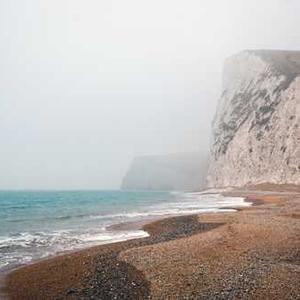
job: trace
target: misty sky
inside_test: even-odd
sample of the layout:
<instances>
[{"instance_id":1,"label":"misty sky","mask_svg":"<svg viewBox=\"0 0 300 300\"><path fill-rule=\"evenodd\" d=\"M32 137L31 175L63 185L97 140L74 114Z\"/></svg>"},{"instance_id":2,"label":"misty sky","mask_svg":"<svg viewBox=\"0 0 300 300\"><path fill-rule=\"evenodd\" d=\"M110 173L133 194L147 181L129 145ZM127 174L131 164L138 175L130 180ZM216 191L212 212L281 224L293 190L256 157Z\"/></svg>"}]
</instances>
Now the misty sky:
<instances>
[{"instance_id":1,"label":"misty sky","mask_svg":"<svg viewBox=\"0 0 300 300\"><path fill-rule=\"evenodd\" d=\"M208 148L210 135L210 125L221 89L221 74L224 58L244 48L300 49L300 0L150 0L0 0L0 189L110 189L119 187L121 180L133 156L140 155L191 151Z\"/></svg>"}]
</instances>

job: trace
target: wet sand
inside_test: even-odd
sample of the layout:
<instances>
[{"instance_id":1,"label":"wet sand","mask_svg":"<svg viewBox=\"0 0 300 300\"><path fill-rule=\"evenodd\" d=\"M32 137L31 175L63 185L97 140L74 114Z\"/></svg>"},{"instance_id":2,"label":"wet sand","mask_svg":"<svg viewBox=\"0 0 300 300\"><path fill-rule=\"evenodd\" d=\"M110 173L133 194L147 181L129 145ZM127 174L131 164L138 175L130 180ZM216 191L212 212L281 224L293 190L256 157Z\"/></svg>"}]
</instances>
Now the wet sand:
<instances>
[{"instance_id":1,"label":"wet sand","mask_svg":"<svg viewBox=\"0 0 300 300\"><path fill-rule=\"evenodd\" d=\"M216 213L188 216L174 217L139 225L151 235L149 237L106 245L98 246L46 260L21 268L9 274L6 280L6 291L11 299L246 299L300 299L300 194L296 192L275 193L248 191L231 192L231 195L246 196L257 205L241 209L234 213ZM132 224L126 226L138 226Z\"/></svg>"}]
</instances>

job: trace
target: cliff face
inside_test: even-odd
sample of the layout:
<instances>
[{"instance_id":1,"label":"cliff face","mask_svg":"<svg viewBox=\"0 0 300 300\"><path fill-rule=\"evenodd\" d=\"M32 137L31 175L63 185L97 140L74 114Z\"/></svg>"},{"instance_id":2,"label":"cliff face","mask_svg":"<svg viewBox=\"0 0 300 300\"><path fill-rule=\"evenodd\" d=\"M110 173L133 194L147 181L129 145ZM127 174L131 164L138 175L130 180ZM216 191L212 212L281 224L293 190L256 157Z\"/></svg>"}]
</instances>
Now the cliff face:
<instances>
[{"instance_id":1,"label":"cliff face","mask_svg":"<svg viewBox=\"0 0 300 300\"><path fill-rule=\"evenodd\" d=\"M208 181L208 185L212 187L237 186L262 183L263 182L300 184L300 52L284 51L244 51L230 58L226 61L223 78L223 91L213 124L213 136Z\"/></svg>"},{"instance_id":2,"label":"cliff face","mask_svg":"<svg viewBox=\"0 0 300 300\"><path fill-rule=\"evenodd\" d=\"M131 165L129 170L123 180L122 189L141 190L193 190L205 184L208 166L208 155L204 155L199 153L187 153L183 154L177 154L158 156L144 156L135 158Z\"/></svg>"}]
</instances>

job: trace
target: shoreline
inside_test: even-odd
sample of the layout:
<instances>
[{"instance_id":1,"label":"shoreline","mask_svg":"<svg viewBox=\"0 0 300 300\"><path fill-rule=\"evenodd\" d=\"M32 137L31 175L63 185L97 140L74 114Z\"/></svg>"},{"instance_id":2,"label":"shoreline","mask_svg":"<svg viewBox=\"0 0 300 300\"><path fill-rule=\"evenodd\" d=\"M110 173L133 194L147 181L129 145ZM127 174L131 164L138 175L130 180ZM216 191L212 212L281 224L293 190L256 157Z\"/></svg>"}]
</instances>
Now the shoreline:
<instances>
[{"instance_id":1,"label":"shoreline","mask_svg":"<svg viewBox=\"0 0 300 300\"><path fill-rule=\"evenodd\" d=\"M106 231L121 231L140 230L144 231L150 235L148 237L144 237L129 239L122 241L115 241L89 246L79 249L67 250L53 254L41 259L37 259L27 264L20 264L4 270L4 272L0 273L0 299L7 297L6 286L6 281L10 274L31 266L41 263L57 259L58 258L71 255L76 254L96 248L103 246L116 244L121 243L125 243L132 240L138 240L148 238L152 234L147 230L151 231L152 225L158 222L171 219L185 217L194 217L200 215L208 214L208 212L204 212L203 214L195 213L196 214L171 215L169 214L156 216L145 218L141 220L124 222L113 224L106 227ZM241 209L247 208L252 206L242 207L236 207L232 206L234 207L221 208L225 211L216 212L212 212L212 214L223 214L231 211L237 212ZM257 205L255 200L248 200L245 196L244 201L249 202L253 205ZM198 192L195 192L196 195Z\"/></svg>"},{"instance_id":2,"label":"shoreline","mask_svg":"<svg viewBox=\"0 0 300 300\"><path fill-rule=\"evenodd\" d=\"M112 252L131 248L135 246L141 246L158 243L188 236L199 231L204 231L212 229L222 224L206 223L200 225L200 228L193 228L195 223L199 223L197 221L198 215L183 215L185 216L167 217L162 216L156 220L149 220L142 226L142 230L145 230L149 235L149 237L140 238L105 244L97 245L79 250L70 251L62 255L58 255L50 258L34 262L24 266L22 266L7 273L3 279L5 284L2 289L3 296L15 299L31 299L31 294L27 297L22 293L16 297L11 294L15 293L14 288L10 290L10 278L17 274L17 281L18 279L18 273L29 272L32 270L42 271L41 274L45 275L44 271L43 273L44 266L51 267L57 263L62 266L68 261L75 259L89 259L100 252ZM190 220L192 224L193 222L191 230L180 231L174 234L174 230L178 229L179 227L177 223L184 225L188 224L187 220ZM69 288L66 294L74 294L73 288ZM134 225L130 226L139 226L136 221ZM28 284L26 281L25 287L27 290ZM161 237L162 231L166 236ZM82 265L86 266L87 262L83 262ZM52 300L52 296L48 298ZM109 263L109 268L112 266ZM59 268L57 265L55 269ZM155 241L152 241L153 237Z\"/></svg>"},{"instance_id":3,"label":"shoreline","mask_svg":"<svg viewBox=\"0 0 300 300\"><path fill-rule=\"evenodd\" d=\"M133 267L132 261L124 263L124 260L118 259L132 249L141 249L149 247L158 247L162 244L169 243L172 241L179 242L183 239L191 239L195 236L201 235L205 232L211 232L224 227L227 218L238 219L237 215L251 213L266 206L272 206L273 208L278 206L278 198L265 195L249 196L244 200L252 203L252 206L239 208L234 213L228 212L210 213L184 216L168 217L161 216L155 220L151 219L138 222L132 222L115 225L118 229L138 228L147 231L150 235L149 237L90 247L57 256L19 268L13 271L6 276L6 290L13 299L18 299L18 295L22 295L22 299L28 299L33 298L40 293L43 287L51 285L47 295L39 295L49 300L53 296L62 296L64 300L70 296L80 296L88 299L95 291L95 286L100 285L102 289L107 290L102 282L110 282L109 288L117 283L118 279L113 281L106 278L91 279L96 274L101 277L98 273L97 268L99 256L106 256L101 265L107 265L103 277L107 276L112 272L111 268L117 260L122 267L122 272L117 268L116 274L120 274L128 279L132 280L132 276L135 278L133 282L137 281L136 286L132 287L127 285L118 287L125 298L131 295L135 299L141 296L140 291L144 296L150 293L150 287L145 278L145 272L140 273L140 268ZM33 286L32 281L28 282L26 278L28 274L40 280ZM70 280L62 280L65 274L69 274ZM83 270L78 271L78 262L81 267L84 266ZM57 269L63 266L63 273ZM241 196L239 192L236 192L235 196ZM90 284L93 279L97 283ZM110 258L113 253L114 258ZM116 294L117 289L113 289ZM17 290L13 288L18 286ZM197 221L199 218L201 222Z\"/></svg>"},{"instance_id":4,"label":"shoreline","mask_svg":"<svg viewBox=\"0 0 300 300\"><path fill-rule=\"evenodd\" d=\"M156 221L162 220L175 217L185 216L189 216L201 214L212 213L223 213L229 211L239 211L243 206L231 207L227 206L229 207L217 208L223 211L210 212L206 212L200 213L191 211L191 213L187 214L173 214L167 213L155 216L146 216L139 220L121 222L112 224L105 227L106 232L125 231L134 231L139 230L144 231L143 227L146 225ZM129 240L134 239L145 238L143 237L128 237L127 239L121 240L114 240L97 243L93 245L83 245L83 247L72 249L62 250L58 252L50 254L48 256L40 258L36 258L31 261L27 263L19 264L15 264L0 271L0 278L6 277L6 275L14 271L27 266L57 257L66 255L71 254L75 252L82 251L94 247L128 241ZM196 195L200 194L203 195L203 192L199 191L185 193L192 194ZM245 203L250 202L253 206L256 201L249 201L243 196ZM224 195L220 191L212 193L207 191L207 194L217 194ZM0 280L0 292L2 286ZM240 197L235 195L234 197ZM228 195L229 197L232 195Z\"/></svg>"},{"instance_id":5,"label":"shoreline","mask_svg":"<svg viewBox=\"0 0 300 300\"><path fill-rule=\"evenodd\" d=\"M119 241L119 240L114 241L104 242L100 244L91 245L81 248L68 250L64 250L50 255L43 258L35 259L27 263L16 265L6 269L0 273L0 297L1 295L1 288L3 288L3 283L6 277L10 273L31 265L63 256L87 250L91 248L114 244L116 243L120 243L132 240L147 238L147 237L140 237L130 238L123 240ZM150 217L140 220L116 223L108 226L106 228L107 231L131 231L139 230L144 231L149 234L144 228L153 223L159 221L176 218L185 217L189 217L201 215L200 213L193 213L189 214L177 214L171 215L169 214ZM221 212L208 212L211 214L220 214L227 213L226 210L229 212L237 212L241 209L244 209L248 207L229 207L225 208L221 208L224 210ZM245 202L251 202L255 205L252 200L248 201L245 197ZM209 213L205 212L203 215Z\"/></svg>"}]
</instances>

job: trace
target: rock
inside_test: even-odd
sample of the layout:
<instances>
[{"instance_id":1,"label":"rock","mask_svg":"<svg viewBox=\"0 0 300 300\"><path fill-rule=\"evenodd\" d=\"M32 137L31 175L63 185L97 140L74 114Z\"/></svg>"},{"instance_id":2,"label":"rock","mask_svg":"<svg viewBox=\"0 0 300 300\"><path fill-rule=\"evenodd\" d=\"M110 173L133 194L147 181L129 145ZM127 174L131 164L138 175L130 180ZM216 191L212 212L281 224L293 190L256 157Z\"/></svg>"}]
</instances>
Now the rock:
<instances>
[{"instance_id":1,"label":"rock","mask_svg":"<svg viewBox=\"0 0 300 300\"><path fill-rule=\"evenodd\" d=\"M182 153L180 154L176 154L156 156L144 156L135 158L123 180L122 189L139 190L193 190L205 186L208 167L209 155L206 153Z\"/></svg>"},{"instance_id":2,"label":"rock","mask_svg":"<svg viewBox=\"0 0 300 300\"><path fill-rule=\"evenodd\" d=\"M67 293L68 295L73 294L78 292L78 290L74 288L72 288L68 290Z\"/></svg>"},{"instance_id":3,"label":"rock","mask_svg":"<svg viewBox=\"0 0 300 300\"><path fill-rule=\"evenodd\" d=\"M227 59L225 66L223 80L223 92L219 102L217 112L213 124L213 139L208 179L208 186L213 187L236 186L243 186L249 184L258 184L267 182L277 184L287 183L292 184L300 184L300 55L299 51L275 51L261 50L259 51L244 51Z\"/></svg>"}]
</instances>

